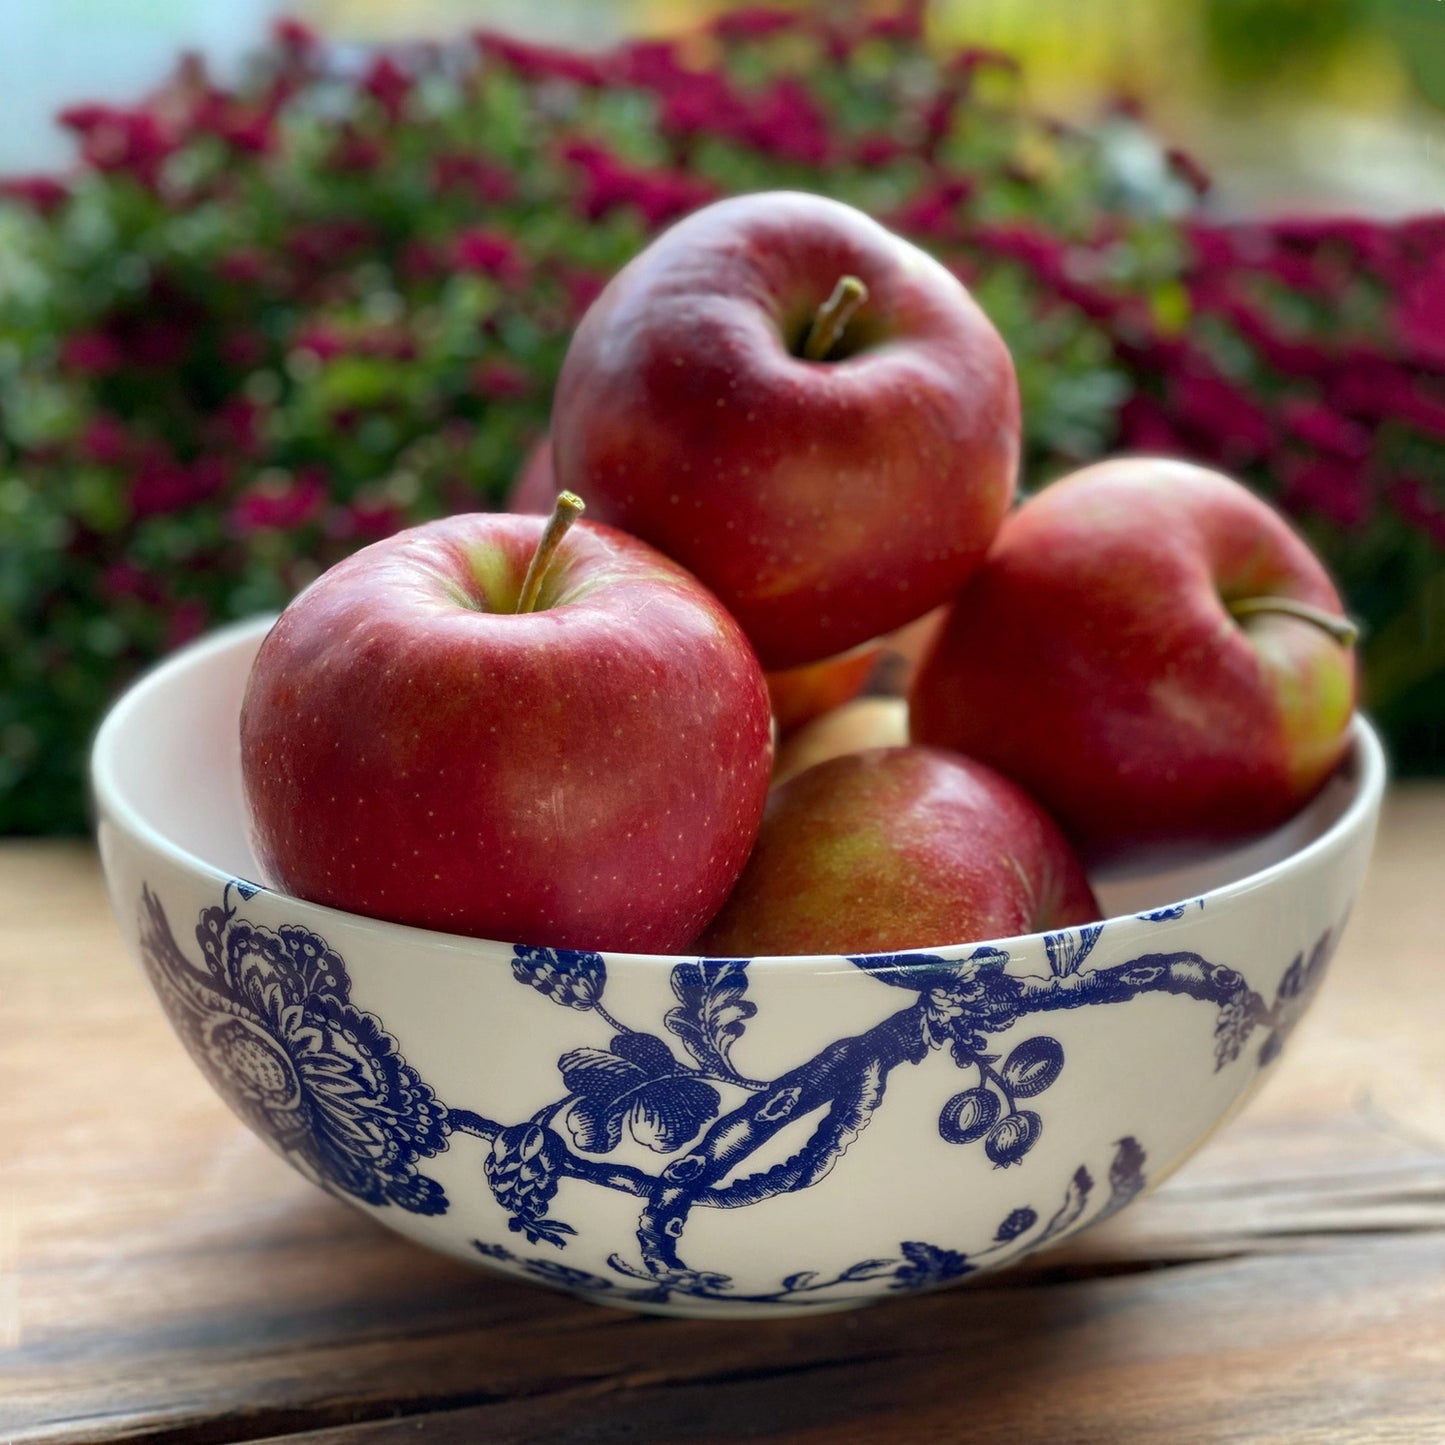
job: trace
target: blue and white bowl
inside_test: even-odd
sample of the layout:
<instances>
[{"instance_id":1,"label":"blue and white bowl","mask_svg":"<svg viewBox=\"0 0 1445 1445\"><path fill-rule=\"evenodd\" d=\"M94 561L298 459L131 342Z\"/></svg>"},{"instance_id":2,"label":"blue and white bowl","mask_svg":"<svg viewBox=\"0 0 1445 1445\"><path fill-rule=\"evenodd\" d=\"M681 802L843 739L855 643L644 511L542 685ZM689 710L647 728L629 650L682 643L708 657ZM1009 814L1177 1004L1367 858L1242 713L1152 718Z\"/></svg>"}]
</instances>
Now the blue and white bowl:
<instances>
[{"instance_id":1,"label":"blue and white bowl","mask_svg":"<svg viewBox=\"0 0 1445 1445\"><path fill-rule=\"evenodd\" d=\"M470 1262L616 1306L673 1314L748 1317L847 1307L941 1285L1015 1260L1114 1213L1180 1164L1242 1101L1276 1058L1320 984L1367 863L1386 772L1377 736L1360 720L1346 766L1299 818L1269 839L1181 870L1101 883L1108 921L1067 931L885 956L718 960L548 950L437 934L332 910L258 887L243 825L236 719L265 618L205 638L145 677L114 707L92 755L100 846L114 910L176 1031L211 1084L250 1127L305 1176L411 1238Z\"/></svg>"}]
</instances>

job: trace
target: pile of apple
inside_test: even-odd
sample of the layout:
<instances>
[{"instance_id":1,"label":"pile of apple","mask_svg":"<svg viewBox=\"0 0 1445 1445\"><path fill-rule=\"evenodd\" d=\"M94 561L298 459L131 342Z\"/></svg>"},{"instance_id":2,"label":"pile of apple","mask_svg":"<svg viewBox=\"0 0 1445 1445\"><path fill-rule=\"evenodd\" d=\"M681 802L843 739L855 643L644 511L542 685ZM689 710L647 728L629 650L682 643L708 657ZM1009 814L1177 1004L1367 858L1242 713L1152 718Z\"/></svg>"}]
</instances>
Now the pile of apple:
<instances>
[{"instance_id":1,"label":"pile of apple","mask_svg":"<svg viewBox=\"0 0 1445 1445\"><path fill-rule=\"evenodd\" d=\"M1098 463L1013 506L1021 421L1013 363L995 328L951 272L855 210L818 197L785 192L722 201L675 225L613 279L578 327L558 382L550 447L523 480L523 495L561 496L550 520L520 512L449 517L372 545L329 570L289 606L259 649L241 715L243 778L256 859L273 886L351 912L506 941L589 949L737 954L898 950L1012 935L1099 917L1084 865L1230 842L1281 824L1320 787L1343 756L1356 688L1350 626L1323 566L1277 513L1229 478L1178 462L1137 458ZM907 696L813 722L833 739L785 746L793 776L774 782L774 732L856 692L884 636L943 607Z\"/></svg>"}]
</instances>

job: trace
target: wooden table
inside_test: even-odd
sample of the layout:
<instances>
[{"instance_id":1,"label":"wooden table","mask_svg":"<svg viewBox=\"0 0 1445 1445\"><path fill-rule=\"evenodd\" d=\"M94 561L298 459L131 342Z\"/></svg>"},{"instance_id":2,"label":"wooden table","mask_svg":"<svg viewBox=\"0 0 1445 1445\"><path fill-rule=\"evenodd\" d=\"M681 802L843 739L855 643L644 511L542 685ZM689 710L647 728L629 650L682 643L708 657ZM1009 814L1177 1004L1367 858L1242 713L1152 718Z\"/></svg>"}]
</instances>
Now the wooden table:
<instances>
[{"instance_id":1,"label":"wooden table","mask_svg":"<svg viewBox=\"0 0 1445 1445\"><path fill-rule=\"evenodd\" d=\"M1153 1197L1067 1247L955 1290L847 1314L741 1325L638 1318L482 1275L410 1246L293 1175L230 1116L187 1060L122 947L106 907L94 852L81 842L0 844L0 1443L286 1441L290 1445L494 1442L1100 1442L1445 1442L1445 786L1411 785L1392 795L1368 884L1323 994L1275 1077L1239 1119Z\"/></svg>"}]
</instances>

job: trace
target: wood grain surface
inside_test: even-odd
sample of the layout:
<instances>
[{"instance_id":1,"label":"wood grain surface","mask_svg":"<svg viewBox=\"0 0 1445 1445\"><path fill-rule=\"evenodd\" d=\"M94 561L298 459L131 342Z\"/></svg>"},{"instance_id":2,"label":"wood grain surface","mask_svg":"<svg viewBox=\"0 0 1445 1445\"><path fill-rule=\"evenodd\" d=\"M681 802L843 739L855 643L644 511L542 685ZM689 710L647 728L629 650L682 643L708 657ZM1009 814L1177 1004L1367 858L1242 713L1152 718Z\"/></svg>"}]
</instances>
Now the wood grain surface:
<instances>
[{"instance_id":1,"label":"wood grain surface","mask_svg":"<svg viewBox=\"0 0 1445 1445\"><path fill-rule=\"evenodd\" d=\"M633 1317L474 1272L410 1246L296 1177L226 1112L183 1053L117 938L92 849L78 842L0 844L0 1443L145 1441L149 1445L285 1440L290 1445L391 1445L395 1442L1012 1442L1445 1442L1445 786L1414 785L1393 793L1366 888L1323 993L1275 1076L1243 1114L1155 1195L1073 1244L948 1292L841 1315L740 1325Z\"/></svg>"}]
</instances>

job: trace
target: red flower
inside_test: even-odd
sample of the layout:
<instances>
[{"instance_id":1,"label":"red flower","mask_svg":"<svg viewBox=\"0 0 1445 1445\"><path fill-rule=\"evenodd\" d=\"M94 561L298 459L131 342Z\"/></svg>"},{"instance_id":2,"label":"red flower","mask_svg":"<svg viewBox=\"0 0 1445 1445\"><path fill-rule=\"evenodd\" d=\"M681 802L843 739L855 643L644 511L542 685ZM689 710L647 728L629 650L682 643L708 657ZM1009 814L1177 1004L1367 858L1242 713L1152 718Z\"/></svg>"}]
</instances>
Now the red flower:
<instances>
[{"instance_id":1,"label":"red flower","mask_svg":"<svg viewBox=\"0 0 1445 1445\"><path fill-rule=\"evenodd\" d=\"M1312 511L1343 527L1356 527L1365 522L1370 514L1372 502L1362 465L1355 460L1316 456L1303 458L1286 457L1280 466L1283 500L1294 509Z\"/></svg>"},{"instance_id":2,"label":"red flower","mask_svg":"<svg viewBox=\"0 0 1445 1445\"><path fill-rule=\"evenodd\" d=\"M246 370L255 369L267 356L267 341L263 332L253 329L237 329L227 334L221 341L220 350L226 362L237 369Z\"/></svg>"},{"instance_id":3,"label":"red flower","mask_svg":"<svg viewBox=\"0 0 1445 1445\"><path fill-rule=\"evenodd\" d=\"M1391 489L1391 498L1401 517L1413 527L1429 536L1438 547L1445 551L1445 501L1422 480L1411 477L1397 479Z\"/></svg>"},{"instance_id":4,"label":"red flower","mask_svg":"<svg viewBox=\"0 0 1445 1445\"><path fill-rule=\"evenodd\" d=\"M198 494L198 498L204 500L215 496L224 490L229 479L229 470L226 460L217 455L203 455L196 458L190 465L189 469Z\"/></svg>"},{"instance_id":5,"label":"red flower","mask_svg":"<svg viewBox=\"0 0 1445 1445\"><path fill-rule=\"evenodd\" d=\"M585 181L579 204L584 216L595 219L620 206L635 206L649 227L654 229L713 199L716 193L712 186L683 171L632 168L603 149L589 142L573 142L564 149L563 157L583 171Z\"/></svg>"},{"instance_id":6,"label":"red flower","mask_svg":"<svg viewBox=\"0 0 1445 1445\"><path fill-rule=\"evenodd\" d=\"M1432 255L1445 247L1445 213L1428 213L1406 219L1399 224L1399 237L1406 249L1418 248L1427 255Z\"/></svg>"},{"instance_id":7,"label":"red flower","mask_svg":"<svg viewBox=\"0 0 1445 1445\"><path fill-rule=\"evenodd\" d=\"M221 138L234 149L243 153L261 155L275 151L277 139L273 115L255 111L244 111L231 115L219 133Z\"/></svg>"},{"instance_id":8,"label":"red flower","mask_svg":"<svg viewBox=\"0 0 1445 1445\"><path fill-rule=\"evenodd\" d=\"M293 18L281 18L274 23L271 34L278 46L294 58L307 58L320 46L316 32L302 22Z\"/></svg>"},{"instance_id":9,"label":"red flower","mask_svg":"<svg viewBox=\"0 0 1445 1445\"><path fill-rule=\"evenodd\" d=\"M193 640L203 632L208 620L207 608L198 599L185 599L177 604L168 619L163 649L168 651L173 650Z\"/></svg>"},{"instance_id":10,"label":"red flower","mask_svg":"<svg viewBox=\"0 0 1445 1445\"><path fill-rule=\"evenodd\" d=\"M1427 390L1426 377L1417 377L1412 379L1397 409L1398 417L1435 436L1445 439L1445 397L1437 386L1433 394Z\"/></svg>"},{"instance_id":11,"label":"red flower","mask_svg":"<svg viewBox=\"0 0 1445 1445\"><path fill-rule=\"evenodd\" d=\"M240 396L233 396L226 399L208 419L205 429L208 444L225 453L238 453L248 458L255 455L259 447L264 417L262 410L255 402Z\"/></svg>"},{"instance_id":12,"label":"red flower","mask_svg":"<svg viewBox=\"0 0 1445 1445\"><path fill-rule=\"evenodd\" d=\"M964 222L959 213L974 191L973 183L968 179L956 176L942 180L908 201L892 215L890 221L896 228L917 237L946 242L961 240L965 234Z\"/></svg>"},{"instance_id":13,"label":"red flower","mask_svg":"<svg viewBox=\"0 0 1445 1445\"><path fill-rule=\"evenodd\" d=\"M376 57L361 81L361 88L375 99L392 123L396 123L401 116L413 88L413 81L395 62L389 55L381 54Z\"/></svg>"},{"instance_id":14,"label":"red flower","mask_svg":"<svg viewBox=\"0 0 1445 1445\"><path fill-rule=\"evenodd\" d=\"M216 457L203 457L188 466L163 455L152 455L138 466L130 484L130 499L132 514L136 519L183 510L216 494L223 489L226 479L225 465Z\"/></svg>"},{"instance_id":15,"label":"red flower","mask_svg":"<svg viewBox=\"0 0 1445 1445\"><path fill-rule=\"evenodd\" d=\"M301 90L308 78L302 67L293 65L271 79L261 92L260 101L264 113L274 118Z\"/></svg>"},{"instance_id":16,"label":"red flower","mask_svg":"<svg viewBox=\"0 0 1445 1445\"><path fill-rule=\"evenodd\" d=\"M402 247L397 260L398 273L409 282L419 282L445 276L449 270L450 263L446 251L415 236L406 241Z\"/></svg>"},{"instance_id":17,"label":"red flower","mask_svg":"<svg viewBox=\"0 0 1445 1445\"><path fill-rule=\"evenodd\" d=\"M1237 260L1237 239L1240 229L1194 222L1187 225L1185 233L1190 243L1196 266L1208 270L1232 267Z\"/></svg>"},{"instance_id":18,"label":"red flower","mask_svg":"<svg viewBox=\"0 0 1445 1445\"><path fill-rule=\"evenodd\" d=\"M510 237L503 231L482 227L473 227L456 234L451 248L454 264L463 271L490 276L509 283L519 283L527 274L528 268L524 257Z\"/></svg>"},{"instance_id":19,"label":"red flower","mask_svg":"<svg viewBox=\"0 0 1445 1445\"><path fill-rule=\"evenodd\" d=\"M233 531L242 536L268 530L290 530L301 526L318 516L325 502L326 488L322 475L316 468L307 468L290 477L272 474L257 479L236 501L229 513L229 522Z\"/></svg>"},{"instance_id":20,"label":"red flower","mask_svg":"<svg viewBox=\"0 0 1445 1445\"><path fill-rule=\"evenodd\" d=\"M128 364L141 369L166 370L173 368L184 359L190 349L194 334L195 307L162 288L156 287L149 299L149 311L125 317L118 325Z\"/></svg>"},{"instance_id":21,"label":"red flower","mask_svg":"<svg viewBox=\"0 0 1445 1445\"><path fill-rule=\"evenodd\" d=\"M934 157L940 145L953 129L956 111L965 98L966 87L960 84L951 84L936 95L922 108L919 121L923 134L918 146L922 154L930 158Z\"/></svg>"},{"instance_id":22,"label":"red flower","mask_svg":"<svg viewBox=\"0 0 1445 1445\"><path fill-rule=\"evenodd\" d=\"M0 198L13 200L31 207L46 216L53 214L69 197L70 193L66 186L50 177L36 175L0 180Z\"/></svg>"},{"instance_id":23,"label":"red flower","mask_svg":"<svg viewBox=\"0 0 1445 1445\"><path fill-rule=\"evenodd\" d=\"M412 335L402 325L382 325L356 331L351 338L351 348L356 354L385 360L407 362L415 360L418 350L416 342Z\"/></svg>"},{"instance_id":24,"label":"red flower","mask_svg":"<svg viewBox=\"0 0 1445 1445\"><path fill-rule=\"evenodd\" d=\"M197 59L194 68L194 78L187 83L194 92L188 122L190 133L215 136L238 151L254 154L265 154L273 150L276 142L274 108L244 103L231 93L213 86L206 78L203 66Z\"/></svg>"},{"instance_id":25,"label":"red flower","mask_svg":"<svg viewBox=\"0 0 1445 1445\"><path fill-rule=\"evenodd\" d=\"M444 153L434 158L432 174L434 187L441 193L459 192L492 204L503 204L513 199L516 193L516 182L508 172L477 157L458 153Z\"/></svg>"},{"instance_id":26,"label":"red flower","mask_svg":"<svg viewBox=\"0 0 1445 1445\"><path fill-rule=\"evenodd\" d=\"M850 64L857 45L855 28L844 21L833 22L820 20L815 23L814 33L827 62L836 67L842 67Z\"/></svg>"},{"instance_id":27,"label":"red flower","mask_svg":"<svg viewBox=\"0 0 1445 1445\"><path fill-rule=\"evenodd\" d=\"M123 361L122 349L114 337L106 332L88 331L75 334L65 339L61 348L61 363L65 368L82 374L101 375L114 371Z\"/></svg>"},{"instance_id":28,"label":"red flower","mask_svg":"<svg viewBox=\"0 0 1445 1445\"><path fill-rule=\"evenodd\" d=\"M1141 393L1135 393L1124 404L1119 413L1119 441L1122 446L1133 451L1158 455L1178 455L1189 450L1177 435L1165 410L1153 399Z\"/></svg>"},{"instance_id":29,"label":"red flower","mask_svg":"<svg viewBox=\"0 0 1445 1445\"><path fill-rule=\"evenodd\" d=\"M374 137L362 134L354 125L346 124L340 128L338 138L327 158L327 164L333 169L341 172L363 174L375 170L384 158L385 152L380 141Z\"/></svg>"},{"instance_id":30,"label":"red flower","mask_svg":"<svg viewBox=\"0 0 1445 1445\"><path fill-rule=\"evenodd\" d=\"M1394 245L1390 228L1385 224L1354 217L1309 217L1279 220L1271 223L1269 230L1278 245L1299 250L1311 251L1321 247L1335 246L1352 250L1363 260L1387 264L1393 253Z\"/></svg>"},{"instance_id":31,"label":"red flower","mask_svg":"<svg viewBox=\"0 0 1445 1445\"><path fill-rule=\"evenodd\" d=\"M1445 369L1445 247L1434 259L1434 264L1400 295L1395 312L1395 324L1402 339L1421 363L1431 367Z\"/></svg>"},{"instance_id":32,"label":"red flower","mask_svg":"<svg viewBox=\"0 0 1445 1445\"><path fill-rule=\"evenodd\" d=\"M399 530L405 524L405 518L401 511L391 503L358 499L331 511L327 516L326 529L329 535L342 540L368 541L381 539Z\"/></svg>"},{"instance_id":33,"label":"red flower","mask_svg":"<svg viewBox=\"0 0 1445 1445\"><path fill-rule=\"evenodd\" d=\"M58 123L63 127L84 135L119 117L121 113L114 107L95 102L82 102L62 110L56 117Z\"/></svg>"},{"instance_id":34,"label":"red flower","mask_svg":"<svg viewBox=\"0 0 1445 1445\"><path fill-rule=\"evenodd\" d=\"M685 140L698 136L713 136L741 143L749 142L751 118L748 106L721 75L713 73L684 72L685 81L661 92L658 120L659 129L672 139Z\"/></svg>"},{"instance_id":35,"label":"red flower","mask_svg":"<svg viewBox=\"0 0 1445 1445\"><path fill-rule=\"evenodd\" d=\"M1369 453L1371 437L1366 429L1319 402L1291 397L1281 408L1282 418L1294 434L1313 448L1345 458L1359 459Z\"/></svg>"},{"instance_id":36,"label":"red flower","mask_svg":"<svg viewBox=\"0 0 1445 1445\"><path fill-rule=\"evenodd\" d=\"M1289 289L1306 294L1319 289L1324 273L1318 265L1316 255L1281 249L1273 252L1259 264L1259 271L1276 279Z\"/></svg>"},{"instance_id":37,"label":"red flower","mask_svg":"<svg viewBox=\"0 0 1445 1445\"><path fill-rule=\"evenodd\" d=\"M103 172L129 172L148 187L154 188L158 180L160 168L176 147L155 113L144 110L129 111L97 104L85 104L61 111L59 123L80 135L82 159L90 166Z\"/></svg>"},{"instance_id":38,"label":"red flower","mask_svg":"<svg viewBox=\"0 0 1445 1445\"><path fill-rule=\"evenodd\" d=\"M1188 370L1169 381L1169 406L1176 420L1189 428L1193 442L1208 454L1234 464L1255 460L1269 451L1274 441L1274 432L1267 411L1243 389L1219 375L1197 370Z\"/></svg>"},{"instance_id":39,"label":"red flower","mask_svg":"<svg viewBox=\"0 0 1445 1445\"><path fill-rule=\"evenodd\" d=\"M1195 226L1187 231L1194 253L1194 272L1190 279L1199 297L1222 303L1247 294L1247 284L1255 275L1275 279L1291 290L1333 298L1357 278L1358 261L1340 246L1317 246L1279 240L1269 225Z\"/></svg>"},{"instance_id":40,"label":"red flower","mask_svg":"<svg viewBox=\"0 0 1445 1445\"><path fill-rule=\"evenodd\" d=\"M987 47L974 46L965 48L950 56L944 67L945 74L967 77L978 69L987 68L997 69L1009 74L1018 74L1021 63L1013 56L1003 51Z\"/></svg>"},{"instance_id":41,"label":"red flower","mask_svg":"<svg viewBox=\"0 0 1445 1445\"><path fill-rule=\"evenodd\" d=\"M601 272L570 266L559 270L559 278L566 292L571 316L574 320L583 315L607 284L608 276Z\"/></svg>"},{"instance_id":42,"label":"red flower","mask_svg":"<svg viewBox=\"0 0 1445 1445\"><path fill-rule=\"evenodd\" d=\"M632 41L616 50L611 57L612 70L617 79L638 86L659 91L672 91L697 79L698 73L683 66L672 43L664 40L645 39Z\"/></svg>"},{"instance_id":43,"label":"red flower","mask_svg":"<svg viewBox=\"0 0 1445 1445\"><path fill-rule=\"evenodd\" d=\"M101 574L100 589L104 596L115 601L131 598L136 598L153 602L159 600L161 594L159 586L155 579L131 562L124 560L118 560L108 565Z\"/></svg>"},{"instance_id":44,"label":"red flower","mask_svg":"<svg viewBox=\"0 0 1445 1445\"><path fill-rule=\"evenodd\" d=\"M102 411L96 414L87 424L79 442L81 454L87 459L102 465L114 465L128 455L132 446L132 439L123 424L116 418Z\"/></svg>"},{"instance_id":45,"label":"red flower","mask_svg":"<svg viewBox=\"0 0 1445 1445\"><path fill-rule=\"evenodd\" d=\"M564 50L529 43L492 31L480 31L475 34L474 40L483 57L499 64L525 79L536 80L563 80L585 87L600 87L606 82L604 66L596 60Z\"/></svg>"},{"instance_id":46,"label":"red flower","mask_svg":"<svg viewBox=\"0 0 1445 1445\"><path fill-rule=\"evenodd\" d=\"M323 320L313 320L305 323L297 334L294 343L296 350L307 352L323 362L329 361L345 353L348 349L347 338L340 329L333 324Z\"/></svg>"},{"instance_id":47,"label":"red flower","mask_svg":"<svg viewBox=\"0 0 1445 1445\"><path fill-rule=\"evenodd\" d=\"M533 377L523 366L508 360L501 359L481 362L473 369L472 380L476 390L489 399L496 400L516 399L530 394L534 389Z\"/></svg>"},{"instance_id":48,"label":"red flower","mask_svg":"<svg viewBox=\"0 0 1445 1445\"><path fill-rule=\"evenodd\" d=\"M802 24L804 16L796 11L757 6L740 8L719 16L710 24L711 33L726 41L741 42L761 40L780 33L797 28Z\"/></svg>"},{"instance_id":49,"label":"red flower","mask_svg":"<svg viewBox=\"0 0 1445 1445\"><path fill-rule=\"evenodd\" d=\"M1178 147L1171 147L1166 150L1165 159L1171 170L1200 197L1206 195L1212 187L1212 180L1207 170L1188 152Z\"/></svg>"},{"instance_id":50,"label":"red flower","mask_svg":"<svg viewBox=\"0 0 1445 1445\"><path fill-rule=\"evenodd\" d=\"M1191 303L1197 311L1221 316L1230 321L1245 339L1258 350L1265 361L1278 370L1299 377L1325 377L1336 366L1336 359L1328 348L1315 339L1293 340L1276 330L1271 319L1260 309L1242 300L1226 296L1223 291L1195 285L1191 287Z\"/></svg>"},{"instance_id":51,"label":"red flower","mask_svg":"<svg viewBox=\"0 0 1445 1445\"><path fill-rule=\"evenodd\" d=\"M1343 356L1339 367L1330 380L1327 396L1328 404L1373 420L1396 420L1409 423L1430 434L1445 438L1445 392L1436 381L1432 389L1430 377L1413 373L1409 368L1382 356L1358 349Z\"/></svg>"},{"instance_id":52,"label":"red flower","mask_svg":"<svg viewBox=\"0 0 1445 1445\"><path fill-rule=\"evenodd\" d=\"M306 273L331 271L357 254L372 247L375 239L371 227L365 222L355 218L341 218L332 220L323 220L297 226L291 231L287 244L291 255Z\"/></svg>"},{"instance_id":53,"label":"red flower","mask_svg":"<svg viewBox=\"0 0 1445 1445\"><path fill-rule=\"evenodd\" d=\"M927 0L909 0L897 13L880 15L867 20L860 32L860 40L879 40L896 44L915 44L923 40Z\"/></svg>"},{"instance_id":54,"label":"red flower","mask_svg":"<svg viewBox=\"0 0 1445 1445\"><path fill-rule=\"evenodd\" d=\"M1021 224L987 224L974 226L966 235L967 240L990 255L1007 258L1025 265L1047 284L1058 286L1063 284L1065 276L1066 246L1049 233Z\"/></svg>"},{"instance_id":55,"label":"red flower","mask_svg":"<svg viewBox=\"0 0 1445 1445\"><path fill-rule=\"evenodd\" d=\"M267 272L268 258L263 251L255 247L242 246L228 252L219 259L217 269L224 278L235 283L248 285L260 281Z\"/></svg>"},{"instance_id":56,"label":"red flower","mask_svg":"<svg viewBox=\"0 0 1445 1445\"><path fill-rule=\"evenodd\" d=\"M853 157L859 165L870 168L886 165L907 153L907 148L902 142L885 132L876 132L858 137L853 146Z\"/></svg>"},{"instance_id":57,"label":"red flower","mask_svg":"<svg viewBox=\"0 0 1445 1445\"><path fill-rule=\"evenodd\" d=\"M748 125L748 138L756 148L785 160L811 166L826 165L831 151L831 142L826 119L811 95L798 80L789 77L778 80L761 99Z\"/></svg>"}]
</instances>

